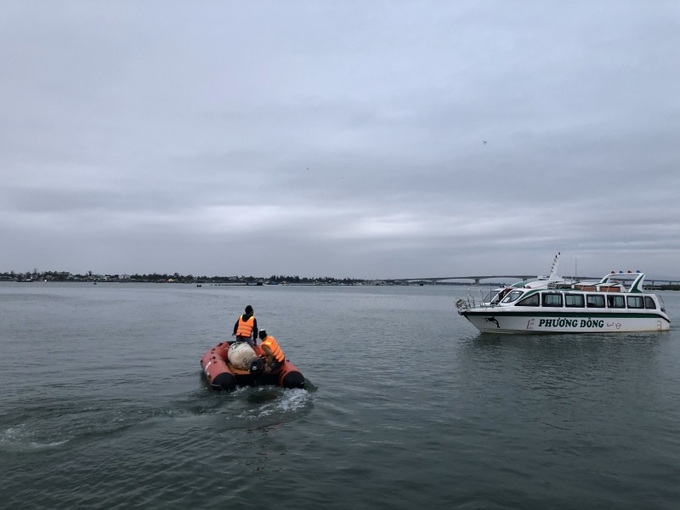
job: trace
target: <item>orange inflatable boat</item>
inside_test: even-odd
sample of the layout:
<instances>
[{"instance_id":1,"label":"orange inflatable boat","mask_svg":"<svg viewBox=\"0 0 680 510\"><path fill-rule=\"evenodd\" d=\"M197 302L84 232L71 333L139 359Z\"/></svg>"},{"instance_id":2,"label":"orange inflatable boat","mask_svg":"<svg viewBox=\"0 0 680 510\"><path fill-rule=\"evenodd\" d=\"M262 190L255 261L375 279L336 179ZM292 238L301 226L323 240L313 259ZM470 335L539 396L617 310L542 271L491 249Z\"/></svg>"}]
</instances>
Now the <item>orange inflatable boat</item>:
<instances>
[{"instance_id":1,"label":"orange inflatable boat","mask_svg":"<svg viewBox=\"0 0 680 510\"><path fill-rule=\"evenodd\" d=\"M284 388L304 388L305 380L301 372L287 358L278 369L271 372L265 372L263 364L259 358L252 362L248 369L238 368L231 363L228 358L229 349L233 342L222 342L207 351L200 360L202 372L212 389L230 391L239 386L277 385ZM256 345L253 350L258 357L264 354L260 346Z\"/></svg>"}]
</instances>

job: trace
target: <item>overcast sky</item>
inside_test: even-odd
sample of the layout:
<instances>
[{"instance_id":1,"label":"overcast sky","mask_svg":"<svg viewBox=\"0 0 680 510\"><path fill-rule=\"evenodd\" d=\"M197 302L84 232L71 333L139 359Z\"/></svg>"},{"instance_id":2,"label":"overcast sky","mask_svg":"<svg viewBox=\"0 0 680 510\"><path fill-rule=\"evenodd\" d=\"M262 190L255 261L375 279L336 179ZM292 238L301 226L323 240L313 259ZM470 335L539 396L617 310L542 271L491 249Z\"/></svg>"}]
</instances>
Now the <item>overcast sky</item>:
<instances>
[{"instance_id":1,"label":"overcast sky","mask_svg":"<svg viewBox=\"0 0 680 510\"><path fill-rule=\"evenodd\" d=\"M16 1L0 3L0 271L62 270L77 273L175 273L202 275L284 275L380 278L548 272L555 252L562 251L561 274L599 274L613 270L640 269L652 275L680 276L680 1L525 1L279 1Z\"/></svg>"}]
</instances>

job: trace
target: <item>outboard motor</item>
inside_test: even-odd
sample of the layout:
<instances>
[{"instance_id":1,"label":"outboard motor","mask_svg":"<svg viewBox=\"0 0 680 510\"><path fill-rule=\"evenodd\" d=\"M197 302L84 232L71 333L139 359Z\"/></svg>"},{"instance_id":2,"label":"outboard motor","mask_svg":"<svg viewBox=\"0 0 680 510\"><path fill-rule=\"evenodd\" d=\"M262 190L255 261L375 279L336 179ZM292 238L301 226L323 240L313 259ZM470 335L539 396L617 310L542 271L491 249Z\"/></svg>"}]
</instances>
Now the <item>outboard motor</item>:
<instances>
[{"instance_id":1,"label":"outboard motor","mask_svg":"<svg viewBox=\"0 0 680 510\"><path fill-rule=\"evenodd\" d=\"M250 362L249 372L252 377L252 382L254 386L259 385L264 374L265 364L263 359L258 357Z\"/></svg>"}]
</instances>

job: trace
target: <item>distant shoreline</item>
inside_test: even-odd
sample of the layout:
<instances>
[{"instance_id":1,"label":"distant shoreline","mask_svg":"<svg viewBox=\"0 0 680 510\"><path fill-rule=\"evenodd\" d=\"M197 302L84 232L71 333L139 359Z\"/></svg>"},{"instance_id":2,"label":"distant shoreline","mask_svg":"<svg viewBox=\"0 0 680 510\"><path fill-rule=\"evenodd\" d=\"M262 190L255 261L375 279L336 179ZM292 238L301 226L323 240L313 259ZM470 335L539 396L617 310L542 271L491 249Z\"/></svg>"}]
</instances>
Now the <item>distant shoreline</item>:
<instances>
[{"instance_id":1,"label":"distant shoreline","mask_svg":"<svg viewBox=\"0 0 680 510\"><path fill-rule=\"evenodd\" d=\"M497 287L504 287L507 283L491 282L481 282L477 285L473 282L463 282L416 280L353 280L349 281L328 279L314 280L302 282L274 282L265 280L261 281L240 281L218 282L207 280L182 281L173 279L118 279L72 278L60 280L59 279L7 278L0 277L0 283L88 283L96 285L100 283L122 283L127 284L144 283L186 285L222 287L250 287L273 286L296 287L333 286L416 286ZM654 285L645 285L646 290L680 291L680 285L670 284L658 284Z\"/></svg>"},{"instance_id":2,"label":"distant shoreline","mask_svg":"<svg viewBox=\"0 0 680 510\"><path fill-rule=\"evenodd\" d=\"M278 283L266 282L214 282L197 280L193 282L169 280L121 279L117 280L111 279L104 280L90 279L72 279L60 280L38 279L6 279L0 278L0 283L90 283L94 284L121 283L127 284L144 283L187 285L223 287L249 287L272 286L296 287L329 286L450 286L471 286L474 282L443 282L419 281L361 280L349 282L337 281L314 281L301 283L293 282ZM479 286L490 287L502 285L498 283L483 283Z\"/></svg>"}]
</instances>

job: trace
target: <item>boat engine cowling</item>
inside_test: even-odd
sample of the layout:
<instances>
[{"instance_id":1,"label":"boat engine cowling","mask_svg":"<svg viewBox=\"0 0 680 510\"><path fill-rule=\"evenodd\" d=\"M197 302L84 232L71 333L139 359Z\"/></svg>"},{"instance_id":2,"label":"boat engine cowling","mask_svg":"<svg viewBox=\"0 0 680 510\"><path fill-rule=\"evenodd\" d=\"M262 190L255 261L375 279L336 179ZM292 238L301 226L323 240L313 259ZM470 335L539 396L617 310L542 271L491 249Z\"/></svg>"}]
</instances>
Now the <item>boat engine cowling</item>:
<instances>
[{"instance_id":1,"label":"boat engine cowling","mask_svg":"<svg viewBox=\"0 0 680 510\"><path fill-rule=\"evenodd\" d=\"M250 374L255 377L259 377L264 374L265 364L264 360L259 357L251 361L249 369Z\"/></svg>"}]
</instances>

